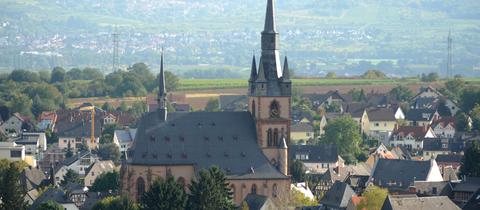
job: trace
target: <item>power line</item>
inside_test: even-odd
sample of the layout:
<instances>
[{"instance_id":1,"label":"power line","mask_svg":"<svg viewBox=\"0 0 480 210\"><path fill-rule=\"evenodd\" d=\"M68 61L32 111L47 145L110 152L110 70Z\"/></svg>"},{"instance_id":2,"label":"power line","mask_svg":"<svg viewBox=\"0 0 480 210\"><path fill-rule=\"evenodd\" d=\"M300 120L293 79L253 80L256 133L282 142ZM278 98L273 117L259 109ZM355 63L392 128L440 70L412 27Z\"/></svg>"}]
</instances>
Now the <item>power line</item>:
<instances>
[{"instance_id":1,"label":"power line","mask_svg":"<svg viewBox=\"0 0 480 210\"><path fill-rule=\"evenodd\" d=\"M448 49L447 60L447 70L446 77L449 78L451 77L453 69L453 63L452 59L453 57L452 50L453 40L451 36L451 31L450 29L447 40L448 44L447 51Z\"/></svg>"},{"instance_id":2,"label":"power line","mask_svg":"<svg viewBox=\"0 0 480 210\"><path fill-rule=\"evenodd\" d=\"M113 41L112 64L112 71L117 71L119 68L119 35L121 35L117 32L117 28L115 28L113 33L112 36Z\"/></svg>"}]
</instances>

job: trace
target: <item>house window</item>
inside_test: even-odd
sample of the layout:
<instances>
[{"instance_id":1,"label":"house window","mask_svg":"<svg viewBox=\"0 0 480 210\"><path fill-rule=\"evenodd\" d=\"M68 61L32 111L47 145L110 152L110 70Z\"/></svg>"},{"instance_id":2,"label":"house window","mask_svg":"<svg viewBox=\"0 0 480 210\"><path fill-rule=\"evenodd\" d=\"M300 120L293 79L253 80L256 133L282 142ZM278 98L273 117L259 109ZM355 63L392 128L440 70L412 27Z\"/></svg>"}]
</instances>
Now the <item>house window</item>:
<instances>
[{"instance_id":1,"label":"house window","mask_svg":"<svg viewBox=\"0 0 480 210\"><path fill-rule=\"evenodd\" d=\"M143 178L141 177L140 176L137 180L137 201L140 201L145 191L145 183Z\"/></svg>"},{"instance_id":2,"label":"house window","mask_svg":"<svg viewBox=\"0 0 480 210\"><path fill-rule=\"evenodd\" d=\"M379 123L375 123L375 127L379 127Z\"/></svg>"},{"instance_id":3,"label":"house window","mask_svg":"<svg viewBox=\"0 0 480 210\"><path fill-rule=\"evenodd\" d=\"M253 195L257 194L257 187L254 183L251 188L251 194L255 194Z\"/></svg>"},{"instance_id":4,"label":"house window","mask_svg":"<svg viewBox=\"0 0 480 210\"><path fill-rule=\"evenodd\" d=\"M442 144L442 148L446 149L447 147L448 149L448 145L446 144Z\"/></svg>"},{"instance_id":5,"label":"house window","mask_svg":"<svg viewBox=\"0 0 480 210\"><path fill-rule=\"evenodd\" d=\"M438 188L434 187L432 189L432 194L436 195L437 193L437 189Z\"/></svg>"},{"instance_id":6,"label":"house window","mask_svg":"<svg viewBox=\"0 0 480 210\"><path fill-rule=\"evenodd\" d=\"M10 157L12 158L16 158L21 157L21 153L22 155L21 151L10 151Z\"/></svg>"},{"instance_id":7,"label":"house window","mask_svg":"<svg viewBox=\"0 0 480 210\"><path fill-rule=\"evenodd\" d=\"M276 198L277 196L277 190L278 192L277 186L275 183L272 188L272 197Z\"/></svg>"}]
</instances>

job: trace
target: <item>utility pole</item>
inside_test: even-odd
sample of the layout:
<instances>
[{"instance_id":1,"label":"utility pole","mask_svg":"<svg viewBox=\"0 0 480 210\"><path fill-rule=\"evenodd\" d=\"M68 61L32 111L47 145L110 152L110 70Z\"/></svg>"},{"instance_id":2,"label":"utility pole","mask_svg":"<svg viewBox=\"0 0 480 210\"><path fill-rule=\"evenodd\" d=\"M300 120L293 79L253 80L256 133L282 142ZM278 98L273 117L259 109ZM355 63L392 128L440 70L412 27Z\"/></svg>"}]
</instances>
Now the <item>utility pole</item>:
<instances>
[{"instance_id":1,"label":"utility pole","mask_svg":"<svg viewBox=\"0 0 480 210\"><path fill-rule=\"evenodd\" d=\"M113 42L113 46L112 67L112 71L117 71L119 68L119 32L118 34L117 29L116 26L112 35Z\"/></svg>"},{"instance_id":2,"label":"utility pole","mask_svg":"<svg viewBox=\"0 0 480 210\"><path fill-rule=\"evenodd\" d=\"M453 40L451 36L451 31L450 29L447 40L448 44L447 51L448 49L447 60L447 71L446 75L447 79L451 77L453 69L453 65L452 58L453 58L452 49Z\"/></svg>"}]
</instances>

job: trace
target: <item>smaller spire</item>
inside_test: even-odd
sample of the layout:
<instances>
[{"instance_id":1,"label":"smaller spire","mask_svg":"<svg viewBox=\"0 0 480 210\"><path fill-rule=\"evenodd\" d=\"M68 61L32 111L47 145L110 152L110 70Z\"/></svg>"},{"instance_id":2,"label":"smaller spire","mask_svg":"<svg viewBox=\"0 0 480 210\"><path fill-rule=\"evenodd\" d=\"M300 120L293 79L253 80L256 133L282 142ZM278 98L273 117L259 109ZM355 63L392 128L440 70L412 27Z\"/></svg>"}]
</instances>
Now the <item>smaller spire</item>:
<instances>
[{"instance_id":1,"label":"smaller spire","mask_svg":"<svg viewBox=\"0 0 480 210\"><path fill-rule=\"evenodd\" d=\"M166 94L165 82L164 71L163 60L164 58L163 49L162 47L161 58L160 70L159 79L159 90L158 94L159 100L162 96L163 98Z\"/></svg>"},{"instance_id":2,"label":"smaller spire","mask_svg":"<svg viewBox=\"0 0 480 210\"><path fill-rule=\"evenodd\" d=\"M261 56L259 63L259 67L257 79L256 81L259 82L266 82L265 72L264 69L262 59L263 59Z\"/></svg>"},{"instance_id":3,"label":"smaller spire","mask_svg":"<svg viewBox=\"0 0 480 210\"><path fill-rule=\"evenodd\" d=\"M280 148L284 149L288 149L287 142L286 144L286 139L283 135L282 137L282 141L280 147Z\"/></svg>"},{"instance_id":4,"label":"smaller spire","mask_svg":"<svg viewBox=\"0 0 480 210\"><path fill-rule=\"evenodd\" d=\"M158 110L159 116L161 120L166 121L167 119L167 94L165 86L165 81L163 61L164 58L163 49L162 47L161 58L160 71L159 78L159 82L158 101Z\"/></svg>"},{"instance_id":5,"label":"smaller spire","mask_svg":"<svg viewBox=\"0 0 480 210\"><path fill-rule=\"evenodd\" d=\"M255 81L257 77L257 73L256 62L255 55L253 55L252 63L251 72L250 78L249 80L250 82L254 82Z\"/></svg>"},{"instance_id":6,"label":"smaller spire","mask_svg":"<svg viewBox=\"0 0 480 210\"><path fill-rule=\"evenodd\" d=\"M283 68L283 80L286 81L290 80L290 75L289 71L288 62L287 56L285 56L285 58Z\"/></svg>"}]
</instances>

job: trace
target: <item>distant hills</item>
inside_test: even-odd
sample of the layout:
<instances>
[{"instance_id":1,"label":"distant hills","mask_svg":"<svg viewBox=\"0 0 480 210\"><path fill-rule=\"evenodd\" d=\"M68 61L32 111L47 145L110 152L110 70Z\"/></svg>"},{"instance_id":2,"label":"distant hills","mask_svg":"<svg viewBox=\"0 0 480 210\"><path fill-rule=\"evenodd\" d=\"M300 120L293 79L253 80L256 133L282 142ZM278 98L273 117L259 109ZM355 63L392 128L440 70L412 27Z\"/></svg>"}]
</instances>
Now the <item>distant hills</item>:
<instances>
[{"instance_id":1,"label":"distant hills","mask_svg":"<svg viewBox=\"0 0 480 210\"><path fill-rule=\"evenodd\" d=\"M10 70L14 68L35 69L50 69L54 66L75 67L91 66L100 68L105 71L111 71L112 55L112 33L119 32L120 63L124 66L143 61L155 70L158 66L160 47L165 46L166 58L170 68L182 76L201 75L213 76L199 72L205 71L234 77L246 77L253 53L259 54L259 33L263 27L265 2L260 0L232 0L226 1L208 0L28 0L0 0L0 70ZM378 69L392 76L415 75L434 71L444 74L447 54L447 33L452 30L455 72L470 76L480 76L480 5L477 0L316 0L277 0L277 20L282 40L282 55L288 55L296 74L304 76L321 76L332 70L341 75L358 75L369 69Z\"/></svg>"}]
</instances>

